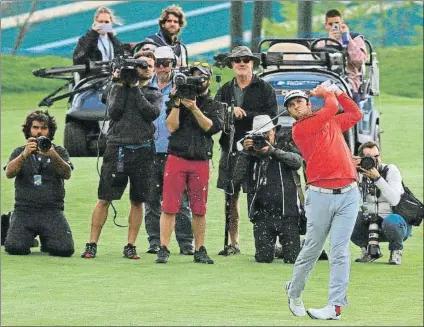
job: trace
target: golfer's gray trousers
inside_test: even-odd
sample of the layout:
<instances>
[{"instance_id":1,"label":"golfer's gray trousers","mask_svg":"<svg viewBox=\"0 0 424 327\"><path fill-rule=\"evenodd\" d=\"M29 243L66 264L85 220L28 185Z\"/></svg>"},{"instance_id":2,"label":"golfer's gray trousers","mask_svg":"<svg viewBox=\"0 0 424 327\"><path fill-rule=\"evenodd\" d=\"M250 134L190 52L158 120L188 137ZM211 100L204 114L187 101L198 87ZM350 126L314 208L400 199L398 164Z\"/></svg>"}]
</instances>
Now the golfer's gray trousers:
<instances>
[{"instance_id":1,"label":"golfer's gray trousers","mask_svg":"<svg viewBox=\"0 0 424 327\"><path fill-rule=\"evenodd\" d=\"M293 274L290 288L288 293L290 298L296 298L300 297L312 269L320 255L324 247L327 236L330 235L330 269L329 292L328 304L343 306L347 305L347 296L346 296L350 272L350 252L349 245L351 236L358 213L359 208L360 194L357 187L341 194L334 194L322 193L315 191L307 190L305 194L305 206L307 221L307 229L305 237L305 243L300 252L294 265Z\"/></svg>"}]
</instances>

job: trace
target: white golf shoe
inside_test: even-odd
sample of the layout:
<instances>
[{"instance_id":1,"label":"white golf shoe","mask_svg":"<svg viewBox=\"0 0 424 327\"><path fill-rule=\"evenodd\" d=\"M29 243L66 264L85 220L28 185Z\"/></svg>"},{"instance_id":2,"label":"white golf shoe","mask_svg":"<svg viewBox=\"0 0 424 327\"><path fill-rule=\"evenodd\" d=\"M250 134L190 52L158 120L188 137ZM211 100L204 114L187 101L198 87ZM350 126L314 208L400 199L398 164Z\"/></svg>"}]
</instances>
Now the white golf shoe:
<instances>
[{"instance_id":1,"label":"white golf shoe","mask_svg":"<svg viewBox=\"0 0 424 327\"><path fill-rule=\"evenodd\" d=\"M304 305L304 304L301 298L290 298L288 294L288 291L290 287L291 281L287 281L285 285L286 295L287 293L288 298L288 302L289 308L293 315L296 316L304 316L306 315L306 311Z\"/></svg>"},{"instance_id":2,"label":"white golf shoe","mask_svg":"<svg viewBox=\"0 0 424 327\"><path fill-rule=\"evenodd\" d=\"M336 311L336 307L333 305L329 305L325 307L320 309L312 309L312 308L307 310L308 315L313 319L330 320L340 320L341 318L341 312L337 313Z\"/></svg>"}]
</instances>

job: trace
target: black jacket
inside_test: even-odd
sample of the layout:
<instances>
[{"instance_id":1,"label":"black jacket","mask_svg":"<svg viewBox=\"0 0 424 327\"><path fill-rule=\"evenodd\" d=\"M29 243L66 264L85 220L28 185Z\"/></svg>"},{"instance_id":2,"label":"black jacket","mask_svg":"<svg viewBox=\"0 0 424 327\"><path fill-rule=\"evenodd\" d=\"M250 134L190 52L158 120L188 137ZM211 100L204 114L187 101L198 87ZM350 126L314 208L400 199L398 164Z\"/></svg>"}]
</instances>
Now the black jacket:
<instances>
[{"instance_id":1,"label":"black jacket","mask_svg":"<svg viewBox=\"0 0 424 327\"><path fill-rule=\"evenodd\" d=\"M158 47L165 46L171 47L174 53L178 59L177 62L177 66L188 66L188 54L186 46L181 42L181 38L179 38L172 40L169 34L164 30L160 29L156 34L151 35L147 37L143 41L151 42L157 45Z\"/></svg>"},{"instance_id":2,"label":"black jacket","mask_svg":"<svg viewBox=\"0 0 424 327\"><path fill-rule=\"evenodd\" d=\"M223 126L223 108L221 104L210 97L210 95L205 96L197 96L197 105L204 115L212 121L212 127L206 132L200 127L190 111L181 104L179 111L179 127L175 132L171 133L169 140L168 153L190 160L208 160L212 158L213 152L213 141L212 136L220 131ZM172 109L171 100L167 110L167 116L169 115Z\"/></svg>"},{"instance_id":3,"label":"black jacket","mask_svg":"<svg viewBox=\"0 0 424 327\"><path fill-rule=\"evenodd\" d=\"M276 116L278 111L276 95L272 86L255 75L254 74L252 81L246 88L244 92L243 105L239 106L246 111L247 116L239 120L234 119L235 133L232 151L237 151L236 146L236 142L243 138L246 134L246 132L252 130L253 118L258 115L268 115L272 118ZM217 100L226 103L230 106L233 93L233 83L235 83L235 78L222 86L216 97ZM229 135L222 133L219 142L221 146L225 151L229 151Z\"/></svg>"},{"instance_id":4,"label":"black jacket","mask_svg":"<svg viewBox=\"0 0 424 327\"><path fill-rule=\"evenodd\" d=\"M107 108L110 120L110 124L107 134L107 138L108 144L121 145L138 145L153 139L155 128L152 122L159 116L162 103L162 95L158 89L150 84L143 87L135 87L121 86L113 84L107 99Z\"/></svg>"},{"instance_id":5,"label":"black jacket","mask_svg":"<svg viewBox=\"0 0 424 327\"><path fill-rule=\"evenodd\" d=\"M247 155L248 162L247 171L247 185L249 216L252 221L255 219L255 213L262 211L282 210L282 216L295 217L299 217L298 198L297 189L293 174L297 174L297 170L302 166L302 159L296 147L287 143L285 138L279 135L274 145L275 151L271 154L256 155L253 151L244 151L244 155Z\"/></svg>"},{"instance_id":6,"label":"black jacket","mask_svg":"<svg viewBox=\"0 0 424 327\"><path fill-rule=\"evenodd\" d=\"M73 65L85 64L87 59L91 61L102 61L102 54L98 47L98 43L99 33L91 28L84 36L80 37L76 46L73 52ZM122 55L126 53L125 47L112 33L108 33L109 39L113 45L114 53L114 58L118 55Z\"/></svg>"}]
</instances>

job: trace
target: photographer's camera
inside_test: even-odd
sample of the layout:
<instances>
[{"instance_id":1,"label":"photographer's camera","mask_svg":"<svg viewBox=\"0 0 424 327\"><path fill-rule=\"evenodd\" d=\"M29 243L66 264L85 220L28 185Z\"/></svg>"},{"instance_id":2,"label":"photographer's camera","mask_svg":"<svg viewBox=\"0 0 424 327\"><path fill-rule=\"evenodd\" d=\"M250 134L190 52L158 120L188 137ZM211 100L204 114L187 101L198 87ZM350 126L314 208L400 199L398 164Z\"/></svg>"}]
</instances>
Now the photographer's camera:
<instances>
[{"instance_id":1,"label":"photographer's camera","mask_svg":"<svg viewBox=\"0 0 424 327\"><path fill-rule=\"evenodd\" d=\"M364 156L366 157L362 157L360 161L360 167L365 170L370 170L374 168L377 168L377 161L374 157L370 156Z\"/></svg>"},{"instance_id":2,"label":"photographer's camera","mask_svg":"<svg viewBox=\"0 0 424 327\"><path fill-rule=\"evenodd\" d=\"M180 67L174 71L173 81L176 86L176 92L175 96L179 98L188 99L194 99L198 93L198 89L200 85L201 85L209 79L205 76L201 75L202 76L193 76L190 68L184 67Z\"/></svg>"},{"instance_id":3,"label":"photographer's camera","mask_svg":"<svg viewBox=\"0 0 424 327\"><path fill-rule=\"evenodd\" d=\"M44 136L40 136L36 139L37 147L38 149L42 151L47 151L51 148L52 144L51 140L48 137Z\"/></svg>"}]
</instances>

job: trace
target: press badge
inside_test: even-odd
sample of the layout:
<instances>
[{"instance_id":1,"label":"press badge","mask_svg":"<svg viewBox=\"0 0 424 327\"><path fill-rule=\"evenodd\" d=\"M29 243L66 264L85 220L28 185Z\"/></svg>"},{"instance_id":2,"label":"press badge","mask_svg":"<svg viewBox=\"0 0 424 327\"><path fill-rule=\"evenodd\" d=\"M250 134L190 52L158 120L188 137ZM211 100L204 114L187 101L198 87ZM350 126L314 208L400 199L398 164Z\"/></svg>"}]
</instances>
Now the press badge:
<instances>
[{"instance_id":1,"label":"press badge","mask_svg":"<svg viewBox=\"0 0 424 327\"><path fill-rule=\"evenodd\" d=\"M34 175L34 186L41 186L42 184L42 176L40 175Z\"/></svg>"}]
</instances>

